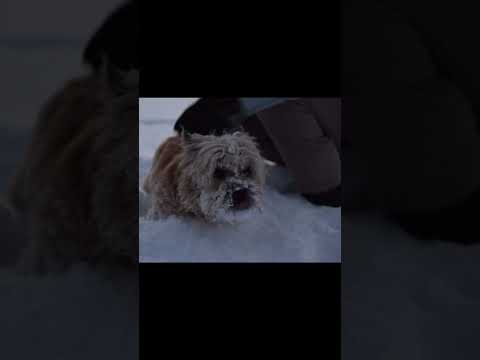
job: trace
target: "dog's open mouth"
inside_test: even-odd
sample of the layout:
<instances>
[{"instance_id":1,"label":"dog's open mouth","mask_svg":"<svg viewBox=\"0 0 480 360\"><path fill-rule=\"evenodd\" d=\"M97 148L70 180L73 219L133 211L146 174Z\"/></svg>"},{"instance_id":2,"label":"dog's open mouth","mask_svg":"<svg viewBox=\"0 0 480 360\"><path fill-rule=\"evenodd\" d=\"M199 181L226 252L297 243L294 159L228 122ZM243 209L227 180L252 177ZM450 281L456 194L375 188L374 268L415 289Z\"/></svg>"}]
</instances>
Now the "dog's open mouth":
<instances>
[{"instance_id":1,"label":"dog's open mouth","mask_svg":"<svg viewBox=\"0 0 480 360\"><path fill-rule=\"evenodd\" d=\"M232 210L237 211L245 210L249 209L252 205L253 202L249 192L247 189L242 189L236 191L232 193Z\"/></svg>"}]
</instances>

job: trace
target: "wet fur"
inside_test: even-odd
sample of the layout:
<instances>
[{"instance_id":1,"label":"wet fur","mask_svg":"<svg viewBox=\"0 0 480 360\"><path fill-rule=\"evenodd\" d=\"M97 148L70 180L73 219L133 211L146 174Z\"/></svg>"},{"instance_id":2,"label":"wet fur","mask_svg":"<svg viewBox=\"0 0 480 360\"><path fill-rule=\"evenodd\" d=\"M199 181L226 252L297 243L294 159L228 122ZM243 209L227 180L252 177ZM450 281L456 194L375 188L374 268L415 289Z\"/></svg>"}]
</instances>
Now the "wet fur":
<instances>
[{"instance_id":1,"label":"wet fur","mask_svg":"<svg viewBox=\"0 0 480 360\"><path fill-rule=\"evenodd\" d=\"M155 154L151 170L145 179L143 186L144 191L152 195L153 205L149 214L149 218L157 218L171 215L182 216L192 216L200 218L208 222L218 221L219 211L227 211L230 204L228 197L235 188L243 188L248 189L256 207L261 209L261 200L265 178L265 166L254 140L245 133L239 132L233 134L225 134L221 136L208 135L204 136L196 134L186 136L178 135L167 139L158 149ZM224 181L215 178L214 173L219 166L230 171L235 175ZM248 167L252 168L251 175L242 174L241 170Z\"/></svg>"}]
</instances>

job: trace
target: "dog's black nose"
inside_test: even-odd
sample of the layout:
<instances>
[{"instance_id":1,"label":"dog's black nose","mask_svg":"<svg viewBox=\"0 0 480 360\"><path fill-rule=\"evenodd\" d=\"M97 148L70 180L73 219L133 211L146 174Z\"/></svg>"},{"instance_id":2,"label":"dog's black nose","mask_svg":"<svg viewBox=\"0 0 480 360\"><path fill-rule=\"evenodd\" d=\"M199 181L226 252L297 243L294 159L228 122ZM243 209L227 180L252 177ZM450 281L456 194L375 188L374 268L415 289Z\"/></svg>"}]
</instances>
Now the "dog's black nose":
<instances>
[{"instance_id":1,"label":"dog's black nose","mask_svg":"<svg viewBox=\"0 0 480 360\"><path fill-rule=\"evenodd\" d=\"M249 191L245 189L241 189L234 192L233 191L232 197L233 205L234 209L238 210L242 210L246 209L250 207L250 200Z\"/></svg>"}]
</instances>

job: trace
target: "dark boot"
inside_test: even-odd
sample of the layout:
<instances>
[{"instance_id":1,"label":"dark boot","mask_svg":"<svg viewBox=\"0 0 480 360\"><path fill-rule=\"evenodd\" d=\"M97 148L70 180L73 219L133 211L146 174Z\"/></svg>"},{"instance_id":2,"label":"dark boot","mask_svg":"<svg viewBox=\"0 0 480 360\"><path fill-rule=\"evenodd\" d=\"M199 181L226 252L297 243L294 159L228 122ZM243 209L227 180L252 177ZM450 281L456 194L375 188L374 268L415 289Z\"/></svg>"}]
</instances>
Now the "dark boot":
<instances>
[{"instance_id":1,"label":"dark boot","mask_svg":"<svg viewBox=\"0 0 480 360\"><path fill-rule=\"evenodd\" d=\"M303 197L311 203L315 205L322 206L336 207L340 207L341 205L342 194L341 185L329 191L323 193L317 194L303 194Z\"/></svg>"}]
</instances>

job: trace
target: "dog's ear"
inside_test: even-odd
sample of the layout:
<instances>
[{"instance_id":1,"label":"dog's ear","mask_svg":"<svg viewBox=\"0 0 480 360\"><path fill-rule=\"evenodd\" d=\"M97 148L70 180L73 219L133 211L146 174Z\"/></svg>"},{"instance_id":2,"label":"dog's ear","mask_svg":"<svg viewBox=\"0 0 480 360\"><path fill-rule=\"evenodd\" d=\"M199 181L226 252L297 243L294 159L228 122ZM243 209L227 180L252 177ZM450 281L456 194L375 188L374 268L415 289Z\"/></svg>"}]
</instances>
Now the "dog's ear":
<instances>
[{"instance_id":1,"label":"dog's ear","mask_svg":"<svg viewBox=\"0 0 480 360\"><path fill-rule=\"evenodd\" d=\"M194 154L200 150L205 139L205 136L198 134L193 134L188 132L184 132L179 136L181 136L182 146L185 150L186 154Z\"/></svg>"}]
</instances>

